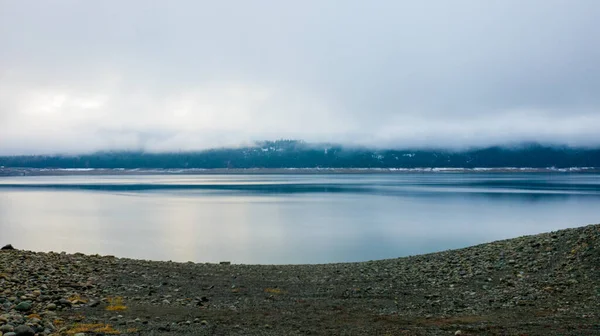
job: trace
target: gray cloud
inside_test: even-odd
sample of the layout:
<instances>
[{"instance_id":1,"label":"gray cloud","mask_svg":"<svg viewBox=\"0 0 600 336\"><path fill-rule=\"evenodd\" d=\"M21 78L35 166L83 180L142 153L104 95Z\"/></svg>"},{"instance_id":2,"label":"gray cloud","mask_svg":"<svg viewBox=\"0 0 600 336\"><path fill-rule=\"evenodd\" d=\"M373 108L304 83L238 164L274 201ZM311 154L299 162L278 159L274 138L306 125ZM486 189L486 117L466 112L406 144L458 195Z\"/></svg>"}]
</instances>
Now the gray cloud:
<instances>
[{"instance_id":1,"label":"gray cloud","mask_svg":"<svg viewBox=\"0 0 600 336\"><path fill-rule=\"evenodd\" d=\"M190 150L223 145L236 145L264 139L289 138L380 146L472 146L524 141L537 141L585 145L600 145L600 31L600 2L595 0L383 1L161 1L0 1L0 154L92 151L106 149Z\"/></svg>"}]
</instances>

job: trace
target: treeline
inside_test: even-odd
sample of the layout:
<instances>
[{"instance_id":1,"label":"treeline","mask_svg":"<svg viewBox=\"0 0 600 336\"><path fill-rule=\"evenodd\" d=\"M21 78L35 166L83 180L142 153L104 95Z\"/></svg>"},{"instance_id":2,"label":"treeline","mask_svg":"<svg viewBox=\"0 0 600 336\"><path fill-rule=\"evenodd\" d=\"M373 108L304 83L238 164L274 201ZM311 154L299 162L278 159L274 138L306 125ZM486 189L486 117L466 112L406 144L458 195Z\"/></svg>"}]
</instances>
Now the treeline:
<instances>
[{"instance_id":1,"label":"treeline","mask_svg":"<svg viewBox=\"0 0 600 336\"><path fill-rule=\"evenodd\" d=\"M142 168L167 169L198 168L379 168L471 168L484 167L488 168L517 167L545 168L550 167L564 168L573 167L600 167L600 149L593 149L532 145L513 147L493 147L461 151L439 150L399 150L395 149L379 150L349 148L337 145L312 145L301 141L282 140L262 142L252 147L214 149L196 152L151 153L145 152L101 152L90 154L71 156L60 155L52 156L33 155L29 156L10 156L0 157L0 166L15 168L123 168L127 169Z\"/></svg>"}]
</instances>

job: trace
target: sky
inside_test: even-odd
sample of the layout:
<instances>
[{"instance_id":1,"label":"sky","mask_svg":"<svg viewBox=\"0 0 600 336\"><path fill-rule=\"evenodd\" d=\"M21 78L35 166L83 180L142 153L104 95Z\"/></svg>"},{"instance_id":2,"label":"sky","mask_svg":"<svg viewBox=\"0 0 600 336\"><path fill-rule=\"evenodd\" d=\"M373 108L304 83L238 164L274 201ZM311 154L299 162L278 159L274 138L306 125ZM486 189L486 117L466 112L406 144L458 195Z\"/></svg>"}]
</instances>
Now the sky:
<instances>
[{"instance_id":1,"label":"sky","mask_svg":"<svg viewBox=\"0 0 600 336\"><path fill-rule=\"evenodd\" d=\"M472 147L533 141L581 146L600 146L600 0L407 0L208 1L86 0L0 0L0 155L67 153L130 149L153 151L197 150L213 147L246 145L261 140L290 139L380 147Z\"/></svg>"}]
</instances>

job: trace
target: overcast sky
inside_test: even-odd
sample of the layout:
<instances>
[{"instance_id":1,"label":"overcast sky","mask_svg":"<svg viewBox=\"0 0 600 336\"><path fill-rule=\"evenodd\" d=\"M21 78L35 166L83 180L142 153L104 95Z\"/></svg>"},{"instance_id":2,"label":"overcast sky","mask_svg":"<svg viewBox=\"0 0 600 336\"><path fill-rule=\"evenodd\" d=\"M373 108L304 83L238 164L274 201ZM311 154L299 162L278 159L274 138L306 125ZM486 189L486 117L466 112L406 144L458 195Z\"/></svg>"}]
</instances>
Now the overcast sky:
<instances>
[{"instance_id":1,"label":"overcast sky","mask_svg":"<svg viewBox=\"0 0 600 336\"><path fill-rule=\"evenodd\" d=\"M600 0L573 0L371 1L329 0L275 1L244 0L234 1L108 1L0 0L0 154L78 152L112 149L185 150L250 143L256 140L287 138L366 145L402 147L421 146L478 146L526 141L554 142L575 145L600 145Z\"/></svg>"}]
</instances>

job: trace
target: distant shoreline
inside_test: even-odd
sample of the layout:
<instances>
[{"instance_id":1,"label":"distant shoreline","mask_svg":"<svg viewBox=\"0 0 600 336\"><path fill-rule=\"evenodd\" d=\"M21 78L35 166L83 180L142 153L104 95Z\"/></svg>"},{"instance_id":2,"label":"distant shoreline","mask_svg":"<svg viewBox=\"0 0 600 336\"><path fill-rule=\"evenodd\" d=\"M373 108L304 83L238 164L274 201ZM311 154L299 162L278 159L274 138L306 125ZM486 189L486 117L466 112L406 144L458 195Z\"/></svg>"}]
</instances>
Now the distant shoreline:
<instances>
[{"instance_id":1,"label":"distant shoreline","mask_svg":"<svg viewBox=\"0 0 600 336\"><path fill-rule=\"evenodd\" d=\"M193 168L183 169L147 169L143 168L135 169L112 168L7 168L1 167L0 176L58 176L81 175L222 175L232 174L230 175L251 174L255 175L268 174L396 174L419 173L600 173L600 167L580 167L558 168L553 167L541 168L526 168L509 167L487 168L483 167L477 168L452 168L448 167L434 168L238 168L228 169L224 168L206 169Z\"/></svg>"}]
</instances>

